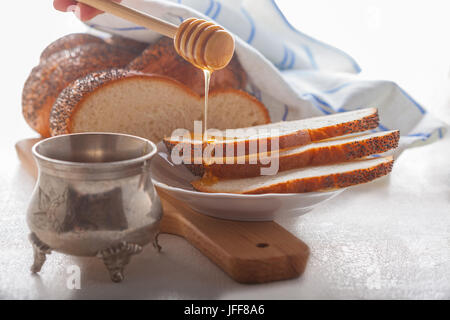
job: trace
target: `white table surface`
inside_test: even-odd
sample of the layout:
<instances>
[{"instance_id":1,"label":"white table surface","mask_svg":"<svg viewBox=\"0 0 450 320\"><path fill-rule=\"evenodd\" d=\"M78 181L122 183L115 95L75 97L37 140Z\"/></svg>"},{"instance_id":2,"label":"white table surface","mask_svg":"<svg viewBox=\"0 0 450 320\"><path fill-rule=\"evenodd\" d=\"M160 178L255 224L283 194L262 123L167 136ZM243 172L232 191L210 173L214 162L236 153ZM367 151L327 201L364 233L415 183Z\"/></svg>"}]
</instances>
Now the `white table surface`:
<instances>
[{"instance_id":1,"label":"white table surface","mask_svg":"<svg viewBox=\"0 0 450 320\"><path fill-rule=\"evenodd\" d=\"M84 26L68 15L51 10L51 1L14 1L8 3L8 10L2 10L0 19L3 42L1 53L2 71L1 84L2 92L0 149L2 157L0 171L0 298L27 299L130 298L147 299L227 299L380 298L450 299L450 134L443 140L430 145L405 151L397 161L391 176L369 184L353 188L304 216L279 220L280 224L307 243L312 251L305 274L297 279L259 285L244 285L236 283L192 246L177 236L162 235L160 241L165 251L158 255L148 246L141 255L134 257L126 272L126 280L120 284L111 283L102 263L98 259L75 258L52 252L39 276L31 275L32 252L27 239L28 232L24 216L35 181L20 167L14 150L14 142L20 139L35 136L22 119L20 111L21 89L28 73L37 62L40 51L51 41L64 34L85 30ZM450 106L448 74L450 68L449 19L445 1L432 1L424 7L414 1L379 1L344 1L339 8L332 0L311 1L303 5L279 0L281 8L288 9L287 17L303 31L346 50L360 62L364 76L397 81L432 113L450 123ZM81 290L67 289L67 268L70 264L81 267ZM324 6L331 9L323 12Z\"/></svg>"}]
</instances>

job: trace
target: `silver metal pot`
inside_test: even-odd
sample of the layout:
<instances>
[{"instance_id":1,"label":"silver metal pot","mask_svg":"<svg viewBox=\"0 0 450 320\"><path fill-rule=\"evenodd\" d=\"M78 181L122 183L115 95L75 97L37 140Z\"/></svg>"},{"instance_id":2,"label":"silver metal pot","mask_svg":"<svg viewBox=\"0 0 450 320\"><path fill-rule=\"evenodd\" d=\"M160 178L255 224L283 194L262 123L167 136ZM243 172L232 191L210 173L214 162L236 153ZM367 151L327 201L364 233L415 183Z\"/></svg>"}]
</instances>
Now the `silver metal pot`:
<instances>
[{"instance_id":1,"label":"silver metal pot","mask_svg":"<svg viewBox=\"0 0 450 320\"><path fill-rule=\"evenodd\" d=\"M95 256L102 258L110 273L111 279L116 282L123 280L123 270L132 255L141 252L143 246L153 241L155 248L160 249L157 240L159 224L162 214L161 204L152 184L149 170L151 159L158 149L151 141L130 135L107 133L81 133L54 137L41 141L33 147L33 154L39 167L39 177L28 209L27 220L31 232L30 237L34 250L34 262L31 272L39 272L48 254L52 250L76 256Z\"/></svg>"}]
</instances>

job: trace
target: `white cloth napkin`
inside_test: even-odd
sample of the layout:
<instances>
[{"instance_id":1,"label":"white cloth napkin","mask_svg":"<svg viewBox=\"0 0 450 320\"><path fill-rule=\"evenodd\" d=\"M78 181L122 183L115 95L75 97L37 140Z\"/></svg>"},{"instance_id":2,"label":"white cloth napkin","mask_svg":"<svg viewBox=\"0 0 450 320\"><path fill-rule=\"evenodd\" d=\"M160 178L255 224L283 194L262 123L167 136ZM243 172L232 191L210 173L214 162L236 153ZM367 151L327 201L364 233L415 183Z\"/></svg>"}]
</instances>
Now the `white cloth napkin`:
<instances>
[{"instance_id":1,"label":"white cloth napkin","mask_svg":"<svg viewBox=\"0 0 450 320\"><path fill-rule=\"evenodd\" d=\"M291 120L370 107L378 107L380 118L380 125L377 130L399 129L401 133L400 150L408 146L431 142L442 138L449 126L432 116L420 105L394 82L378 80L363 80L357 75L360 71L358 64L347 54L335 48L310 37L292 27L278 8L274 0L132 0L124 0L122 3L176 24L189 17L196 17L215 21L229 30L236 36L236 52L242 65L249 77L248 91L262 101L269 110L272 121ZM146 42L153 42L161 36L151 31L105 13L86 23L92 28Z\"/></svg>"}]
</instances>

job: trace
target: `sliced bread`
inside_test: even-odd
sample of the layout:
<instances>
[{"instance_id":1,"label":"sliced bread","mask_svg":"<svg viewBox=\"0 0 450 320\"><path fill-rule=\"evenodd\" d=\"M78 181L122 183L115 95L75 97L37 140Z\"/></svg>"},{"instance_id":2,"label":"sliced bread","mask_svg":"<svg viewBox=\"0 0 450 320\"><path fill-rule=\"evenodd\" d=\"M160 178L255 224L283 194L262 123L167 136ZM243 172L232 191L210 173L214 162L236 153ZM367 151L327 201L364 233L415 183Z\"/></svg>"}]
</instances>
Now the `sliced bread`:
<instances>
[{"instance_id":1,"label":"sliced bread","mask_svg":"<svg viewBox=\"0 0 450 320\"><path fill-rule=\"evenodd\" d=\"M379 120L377 109L373 108L367 108L353 111L318 117L292 121L286 121L240 129L235 131L223 131L218 134L208 136L208 145L213 146L217 150L222 148L224 156L248 155L247 154L284 149L306 145L313 142L353 133L365 131L376 128ZM194 151L206 146L201 137L199 139L192 135L186 136L177 136L165 137L164 142L170 152L176 145L180 144L183 150L191 151L193 157ZM264 150L260 150L260 144L268 148ZM235 116L237 117L242 116L238 110Z\"/></svg>"},{"instance_id":2,"label":"sliced bread","mask_svg":"<svg viewBox=\"0 0 450 320\"><path fill-rule=\"evenodd\" d=\"M60 94L53 107L50 117L50 129L52 135L82 132L102 131L126 133L144 137L157 142L177 129L194 130L194 121L203 119L204 102L203 98L178 81L164 76L144 74L132 71L110 69L106 71L93 73L72 83ZM262 103L245 92L230 89L211 92L208 113L208 125L220 129L263 124L270 122L268 112ZM240 117L232 117L228 115L240 114ZM226 104L226 112L222 111Z\"/></svg>"},{"instance_id":3,"label":"sliced bread","mask_svg":"<svg viewBox=\"0 0 450 320\"><path fill-rule=\"evenodd\" d=\"M206 177L192 182L193 187L197 190L202 192L219 193L254 194L273 193L298 193L327 190L346 187L354 185L368 182L388 174L392 169L394 160L391 156L363 160L359 160L330 165L310 167L285 171L273 176L262 176L250 178L236 179L222 179Z\"/></svg>"},{"instance_id":4,"label":"sliced bread","mask_svg":"<svg viewBox=\"0 0 450 320\"><path fill-rule=\"evenodd\" d=\"M317 142L304 146L287 149L282 150L274 154L261 157L261 153L254 157L248 155L243 157L223 158L213 158L203 164L206 172L209 175L221 178L235 178L256 177L261 175L262 168L268 168L276 165L279 172L302 167L329 164L343 162L358 159L371 155L386 152L397 147L400 135L398 130L395 131L380 132L354 136L346 136Z\"/></svg>"}]
</instances>

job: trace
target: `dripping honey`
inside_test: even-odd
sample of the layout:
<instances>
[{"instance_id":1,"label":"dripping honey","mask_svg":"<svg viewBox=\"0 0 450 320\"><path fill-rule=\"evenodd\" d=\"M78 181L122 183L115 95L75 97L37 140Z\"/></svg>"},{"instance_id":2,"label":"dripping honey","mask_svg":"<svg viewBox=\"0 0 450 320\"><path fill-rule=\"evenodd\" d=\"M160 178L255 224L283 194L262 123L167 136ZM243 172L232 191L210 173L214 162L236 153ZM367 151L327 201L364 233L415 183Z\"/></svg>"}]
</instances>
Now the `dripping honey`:
<instances>
[{"instance_id":1,"label":"dripping honey","mask_svg":"<svg viewBox=\"0 0 450 320\"><path fill-rule=\"evenodd\" d=\"M210 81L212 73L213 72L207 69L203 69L205 86L204 84L205 90L204 100L203 121L203 142L207 143L208 141L207 132L207 128L208 102L208 97L209 93Z\"/></svg>"}]
</instances>

